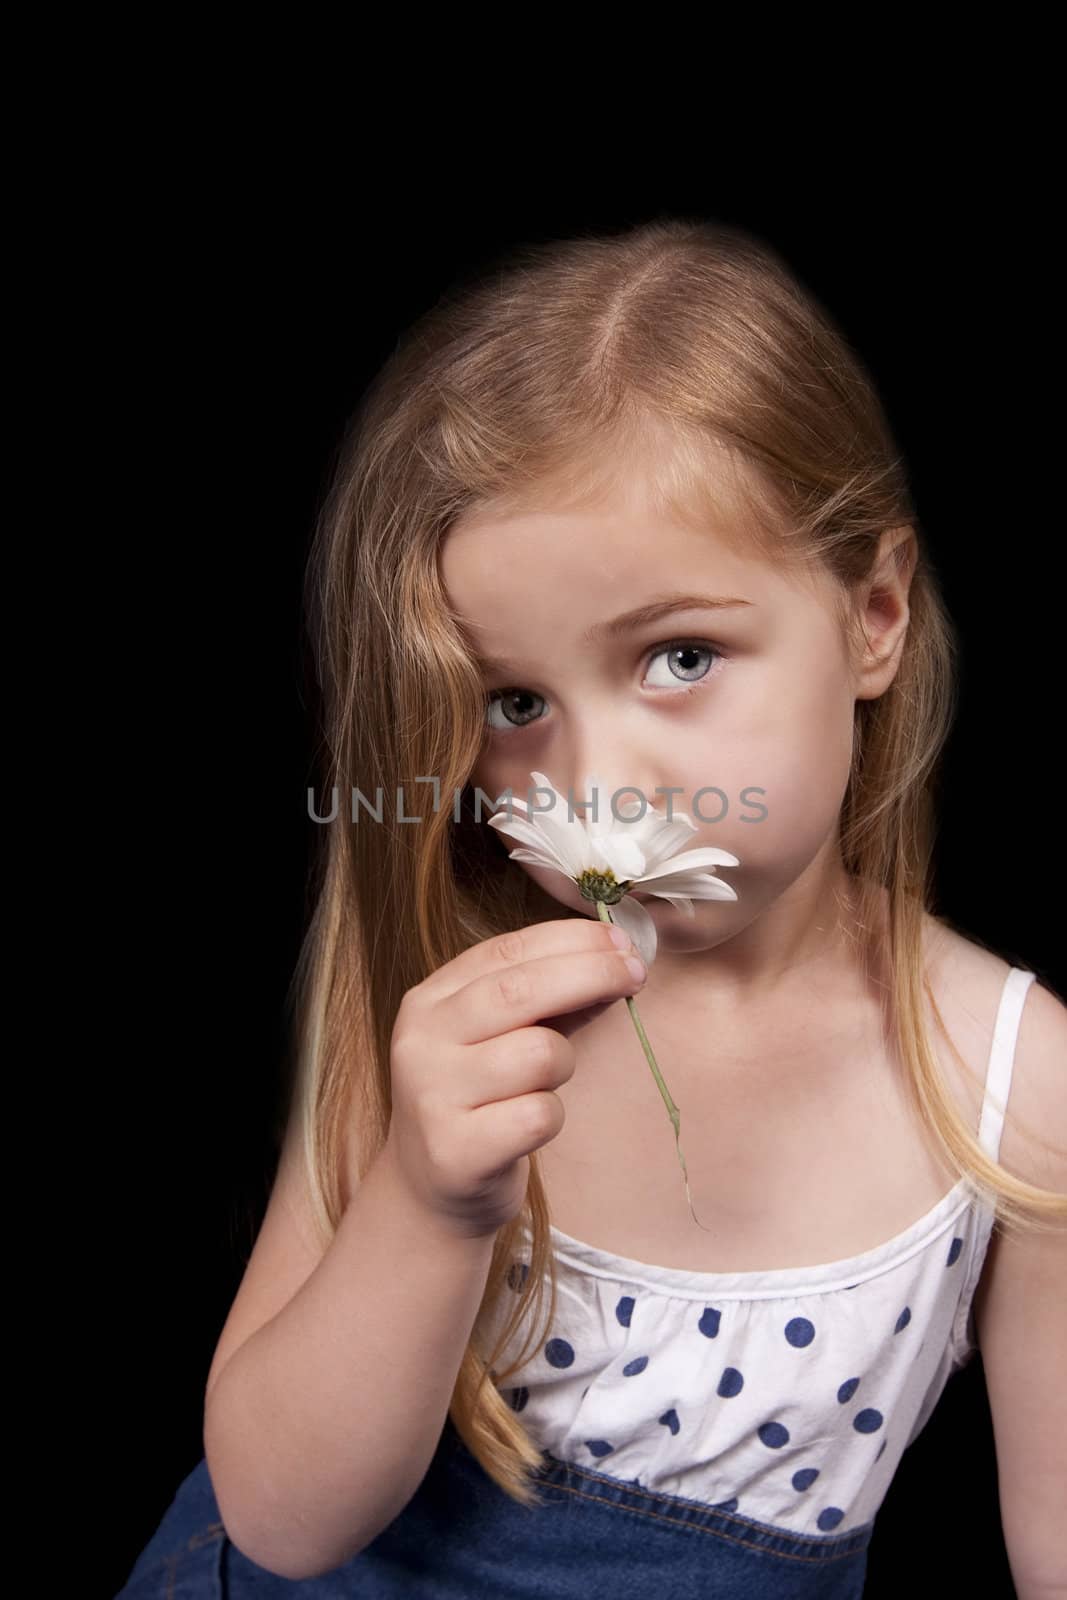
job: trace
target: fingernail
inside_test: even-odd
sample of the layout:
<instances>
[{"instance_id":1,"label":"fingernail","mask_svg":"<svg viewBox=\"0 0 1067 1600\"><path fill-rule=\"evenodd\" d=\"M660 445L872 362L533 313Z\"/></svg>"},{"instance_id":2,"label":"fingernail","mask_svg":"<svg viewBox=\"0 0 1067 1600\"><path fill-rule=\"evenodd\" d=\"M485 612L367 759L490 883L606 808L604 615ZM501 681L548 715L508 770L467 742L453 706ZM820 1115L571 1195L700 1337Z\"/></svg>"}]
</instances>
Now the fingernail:
<instances>
[{"instance_id":1,"label":"fingernail","mask_svg":"<svg viewBox=\"0 0 1067 1600\"><path fill-rule=\"evenodd\" d=\"M624 950L632 948L632 942L629 935L621 928L617 926L612 926L610 930L610 935L614 944L619 948Z\"/></svg>"},{"instance_id":2,"label":"fingernail","mask_svg":"<svg viewBox=\"0 0 1067 1600\"><path fill-rule=\"evenodd\" d=\"M626 964L633 977L638 981L644 981L647 976L647 971L641 959L636 954L625 957Z\"/></svg>"}]
</instances>

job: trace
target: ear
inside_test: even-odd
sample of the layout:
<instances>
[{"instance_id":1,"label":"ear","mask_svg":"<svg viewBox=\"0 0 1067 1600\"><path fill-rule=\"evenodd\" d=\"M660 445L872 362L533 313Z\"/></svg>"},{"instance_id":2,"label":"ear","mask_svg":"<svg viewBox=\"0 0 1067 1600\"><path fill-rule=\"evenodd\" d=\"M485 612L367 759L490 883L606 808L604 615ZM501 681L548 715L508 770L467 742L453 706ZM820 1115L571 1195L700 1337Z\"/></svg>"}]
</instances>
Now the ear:
<instances>
[{"instance_id":1,"label":"ear","mask_svg":"<svg viewBox=\"0 0 1067 1600\"><path fill-rule=\"evenodd\" d=\"M917 541L911 525L887 529L881 536L878 555L871 575L860 585L857 602L858 658L854 663L856 699L876 699L888 689L897 671L909 620L908 594L918 555Z\"/></svg>"}]
</instances>

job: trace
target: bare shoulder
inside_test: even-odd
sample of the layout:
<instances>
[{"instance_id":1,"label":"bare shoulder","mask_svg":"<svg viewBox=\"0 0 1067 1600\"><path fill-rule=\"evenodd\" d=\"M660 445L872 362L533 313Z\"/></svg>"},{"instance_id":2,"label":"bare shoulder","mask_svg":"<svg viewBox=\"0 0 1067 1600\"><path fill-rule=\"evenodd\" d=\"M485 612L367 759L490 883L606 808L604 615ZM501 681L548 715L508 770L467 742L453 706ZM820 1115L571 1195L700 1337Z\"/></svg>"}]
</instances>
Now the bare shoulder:
<instances>
[{"instance_id":1,"label":"bare shoulder","mask_svg":"<svg viewBox=\"0 0 1067 1600\"><path fill-rule=\"evenodd\" d=\"M1025 992L1016 1035L1010 1090L999 1155L1000 1162L1012 1174L1035 1185L1067 1195L1067 1004L1036 975Z\"/></svg>"},{"instance_id":2,"label":"bare shoulder","mask_svg":"<svg viewBox=\"0 0 1067 1600\"><path fill-rule=\"evenodd\" d=\"M1011 965L1007 960L964 934L947 921L927 913L924 917L924 945L927 976L941 1010L951 1012L954 1020L973 1039L990 1043L1003 990Z\"/></svg>"},{"instance_id":3,"label":"bare shoulder","mask_svg":"<svg viewBox=\"0 0 1067 1600\"><path fill-rule=\"evenodd\" d=\"M971 1124L976 1128L999 1008L1012 964L939 918L926 916L924 936L927 979L954 1048L945 1049L946 1065L963 1104L975 1114ZM1052 1169L1043 1165L1039 1147L1026 1134L1027 1130L1044 1140L1064 1139L1067 1107L1067 1005L1037 976L1025 993L1016 1039L1009 1105L1001 1141L1000 1158L1010 1171L1041 1185L1051 1185Z\"/></svg>"},{"instance_id":4,"label":"bare shoulder","mask_svg":"<svg viewBox=\"0 0 1067 1600\"><path fill-rule=\"evenodd\" d=\"M1018 1592L1056 1592L1063 1572L1062 1507L1067 1500L1067 1461L1062 1442L1067 1430L1067 1252L1064 1248L1067 1219L1062 1213L1055 1231L992 1229L974 1298L974 1316L994 1430L1002 1528ZM1026 990L1018 1024L1008 1102L999 1151L1000 1164L1012 1175L1067 1199L1067 1004L1037 976ZM962 938L955 953L971 989L970 1007L981 1016L992 1008L994 1021L1009 964Z\"/></svg>"}]
</instances>

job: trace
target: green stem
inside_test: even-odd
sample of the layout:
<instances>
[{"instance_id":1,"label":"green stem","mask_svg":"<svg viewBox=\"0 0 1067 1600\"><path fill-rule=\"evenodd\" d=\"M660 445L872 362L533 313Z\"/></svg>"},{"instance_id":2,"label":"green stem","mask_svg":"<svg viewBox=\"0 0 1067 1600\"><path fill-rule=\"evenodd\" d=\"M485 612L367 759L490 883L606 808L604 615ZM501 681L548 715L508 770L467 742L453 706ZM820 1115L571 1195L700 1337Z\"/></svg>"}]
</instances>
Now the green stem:
<instances>
[{"instance_id":1,"label":"green stem","mask_svg":"<svg viewBox=\"0 0 1067 1600\"><path fill-rule=\"evenodd\" d=\"M686 1164L680 1144L680 1112L673 1100L661 1073L632 996L626 996L626 1003L637 1034L675 1131L677 1153L683 1173L690 1213L697 1225L704 1228L696 1217L693 1207ZM600 920L612 926L616 925L605 902L595 901Z\"/></svg>"}]
</instances>

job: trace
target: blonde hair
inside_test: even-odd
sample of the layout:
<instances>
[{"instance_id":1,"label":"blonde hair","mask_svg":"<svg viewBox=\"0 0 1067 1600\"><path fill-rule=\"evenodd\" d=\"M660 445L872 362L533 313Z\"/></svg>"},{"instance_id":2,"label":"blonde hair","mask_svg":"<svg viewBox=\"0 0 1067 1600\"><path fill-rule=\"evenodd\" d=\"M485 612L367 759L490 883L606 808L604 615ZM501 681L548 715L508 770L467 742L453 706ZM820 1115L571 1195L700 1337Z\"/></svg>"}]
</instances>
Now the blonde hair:
<instances>
[{"instance_id":1,"label":"blonde hair","mask_svg":"<svg viewBox=\"0 0 1067 1600\"><path fill-rule=\"evenodd\" d=\"M1020 1180L986 1155L950 1099L924 1026L924 990L947 1039L923 966L923 916L930 911L934 770L955 711L957 647L891 432L871 379L840 330L765 242L729 224L664 216L617 235L587 235L519 249L472 281L456 283L409 329L365 393L343 441L307 566L307 607L322 699L325 789L338 788L339 819L321 830L314 910L290 989L298 1054L293 1095L318 1225L326 1244L342 1217L341 1158L352 1137L361 1176L384 1144L391 1114L390 1039L404 992L476 942L561 912L472 813L469 777L484 743L485 694L471 648L442 586L438 556L445 533L467 511L591 505L611 491L618 462L639 466L654 504L699 526L702 520L800 570L833 575L843 626L853 627L852 596L870 573L885 530L912 530L917 546L904 648L890 688L855 705L853 765L841 815L841 855L856 889L857 925L867 943L885 926L890 1007L916 1108L954 1172L970 1179L1003 1224L1043 1227L1067 1215L1067 1198ZM449 1414L462 1440L497 1484L522 1505L538 1501L529 1477L543 1457L499 1389L543 1340L556 1310L556 1280L539 1154L532 1155L524 1211L498 1233L480 1312L455 1383ZM390 803L401 784L408 824L382 809L382 822L349 818L352 792ZM514 1302L488 1354L480 1337L506 1292ZM531 1233L531 1263L520 1284L511 1271L526 1219ZM523 1348L502 1372L493 1367L514 1332L525 1325Z\"/></svg>"}]
</instances>

